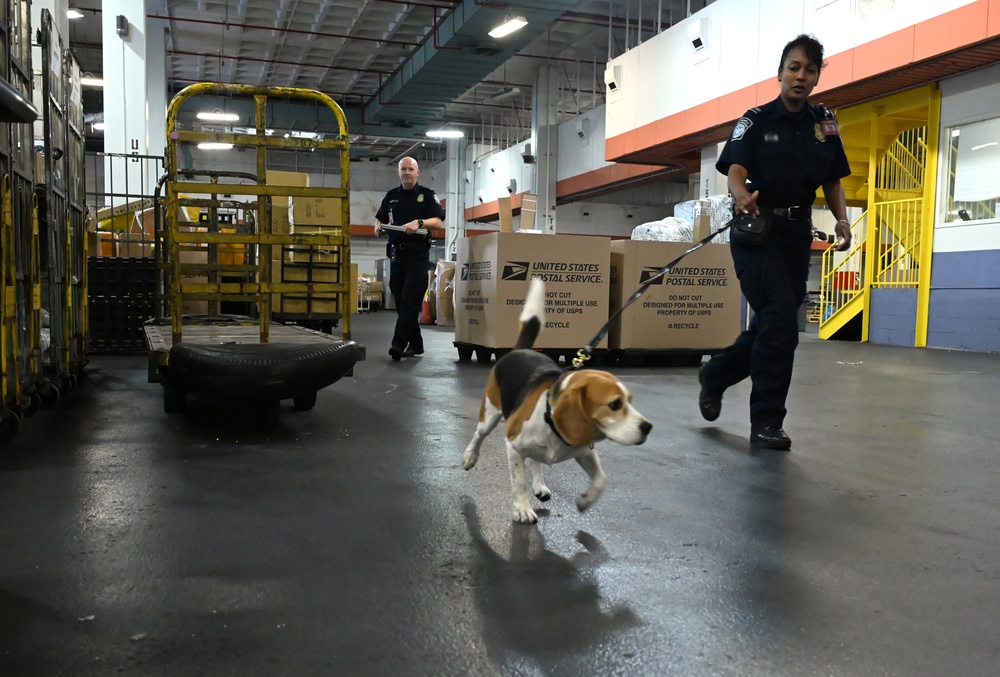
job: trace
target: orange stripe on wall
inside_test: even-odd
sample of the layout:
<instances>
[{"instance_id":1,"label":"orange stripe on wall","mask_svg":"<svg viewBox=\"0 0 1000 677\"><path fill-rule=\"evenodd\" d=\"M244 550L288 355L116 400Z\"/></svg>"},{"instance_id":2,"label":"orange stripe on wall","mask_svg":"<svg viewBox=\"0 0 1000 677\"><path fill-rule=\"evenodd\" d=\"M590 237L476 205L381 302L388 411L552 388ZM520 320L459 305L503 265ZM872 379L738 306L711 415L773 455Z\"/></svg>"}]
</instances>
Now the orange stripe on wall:
<instances>
[{"instance_id":1,"label":"orange stripe on wall","mask_svg":"<svg viewBox=\"0 0 1000 677\"><path fill-rule=\"evenodd\" d=\"M1000 34L1000 0L978 0L972 3L828 58L817 94L877 75L888 73L919 61L950 52ZM708 130L717 125L734 121L747 109L774 99L780 91L776 76L722 96L713 101L695 106L607 139L605 149L605 160L611 161Z\"/></svg>"}]
</instances>

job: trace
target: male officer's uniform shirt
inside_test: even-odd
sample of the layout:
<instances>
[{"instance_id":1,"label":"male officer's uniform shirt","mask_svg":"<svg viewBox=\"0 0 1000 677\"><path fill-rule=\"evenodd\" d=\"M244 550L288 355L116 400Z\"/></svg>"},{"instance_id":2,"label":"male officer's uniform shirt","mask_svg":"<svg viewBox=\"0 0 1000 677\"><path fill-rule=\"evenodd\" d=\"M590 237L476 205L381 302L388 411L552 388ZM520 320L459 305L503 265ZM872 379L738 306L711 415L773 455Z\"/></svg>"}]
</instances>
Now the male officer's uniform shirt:
<instances>
[{"instance_id":1,"label":"male officer's uniform shirt","mask_svg":"<svg viewBox=\"0 0 1000 677\"><path fill-rule=\"evenodd\" d=\"M444 219L445 213L434 190L417 184L410 190L406 190L401 186L389 191L384 198L376 215L376 219L381 223L400 226L414 220L437 217ZM404 242L407 250L425 251L429 249L430 236L408 235L400 232L388 231L389 237L388 250Z\"/></svg>"},{"instance_id":2,"label":"male officer's uniform shirt","mask_svg":"<svg viewBox=\"0 0 1000 677\"><path fill-rule=\"evenodd\" d=\"M727 174L731 165L738 164L748 169L748 192L760 191L757 203L761 208L773 208L813 205L818 186L833 182L851 174L836 120L825 106L806 105L799 115L789 112L779 98L762 106L748 110L738 122L716 165L719 172Z\"/></svg>"}]
</instances>

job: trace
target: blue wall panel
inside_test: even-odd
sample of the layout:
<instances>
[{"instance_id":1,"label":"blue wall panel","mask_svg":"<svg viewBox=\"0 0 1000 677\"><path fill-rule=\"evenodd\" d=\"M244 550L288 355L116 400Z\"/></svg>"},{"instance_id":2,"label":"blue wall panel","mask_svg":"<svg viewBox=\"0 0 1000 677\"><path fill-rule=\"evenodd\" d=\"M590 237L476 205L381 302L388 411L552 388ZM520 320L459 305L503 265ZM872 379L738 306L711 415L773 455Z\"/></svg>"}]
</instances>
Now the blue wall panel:
<instances>
[{"instance_id":1,"label":"blue wall panel","mask_svg":"<svg viewBox=\"0 0 1000 677\"><path fill-rule=\"evenodd\" d=\"M934 255L928 327L928 346L1000 353L1000 250L940 253Z\"/></svg>"},{"instance_id":2,"label":"blue wall panel","mask_svg":"<svg viewBox=\"0 0 1000 677\"><path fill-rule=\"evenodd\" d=\"M869 342L881 344L912 347L915 342L915 334L917 289L873 289L871 297L871 320L869 324Z\"/></svg>"}]
</instances>

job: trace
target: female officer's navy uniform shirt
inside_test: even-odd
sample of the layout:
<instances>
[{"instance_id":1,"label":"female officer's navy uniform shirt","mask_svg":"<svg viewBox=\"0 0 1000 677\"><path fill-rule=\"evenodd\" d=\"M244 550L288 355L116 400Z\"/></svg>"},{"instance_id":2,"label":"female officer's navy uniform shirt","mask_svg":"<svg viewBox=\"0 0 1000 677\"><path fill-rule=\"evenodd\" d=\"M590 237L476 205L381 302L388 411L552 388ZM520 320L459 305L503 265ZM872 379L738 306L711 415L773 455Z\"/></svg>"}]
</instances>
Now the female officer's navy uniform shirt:
<instances>
[{"instance_id":1,"label":"female officer's navy uniform shirt","mask_svg":"<svg viewBox=\"0 0 1000 677\"><path fill-rule=\"evenodd\" d=\"M445 213L434 190L417 184L412 190L405 190L400 186L389 191L384 198L376 215L376 219L381 223L400 226L413 220L437 217L444 219ZM404 243L406 251L415 251L426 252L429 248L430 236L408 235L401 232L388 231L389 237L387 252Z\"/></svg>"},{"instance_id":2,"label":"female officer's navy uniform shirt","mask_svg":"<svg viewBox=\"0 0 1000 677\"><path fill-rule=\"evenodd\" d=\"M818 187L848 176L851 172L835 118L825 106L806 105L801 113L795 115L786 109L779 98L762 106L748 110L738 122L716 165L718 171L727 176L730 165L739 164L748 170L748 192L760 191L756 204L763 208L776 208L813 205Z\"/></svg>"}]
</instances>

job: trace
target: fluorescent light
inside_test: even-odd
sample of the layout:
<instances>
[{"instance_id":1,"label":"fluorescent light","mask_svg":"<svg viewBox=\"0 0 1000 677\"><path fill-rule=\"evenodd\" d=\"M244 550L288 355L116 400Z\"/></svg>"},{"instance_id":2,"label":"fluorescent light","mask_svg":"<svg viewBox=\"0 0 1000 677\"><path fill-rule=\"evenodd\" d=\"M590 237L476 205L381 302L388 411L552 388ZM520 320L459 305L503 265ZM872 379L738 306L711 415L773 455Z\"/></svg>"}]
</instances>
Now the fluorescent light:
<instances>
[{"instance_id":1,"label":"fluorescent light","mask_svg":"<svg viewBox=\"0 0 1000 677\"><path fill-rule=\"evenodd\" d=\"M434 138L460 138L464 137L464 133L459 130L439 129L437 130L430 130L426 132L426 136Z\"/></svg>"},{"instance_id":2,"label":"fluorescent light","mask_svg":"<svg viewBox=\"0 0 1000 677\"><path fill-rule=\"evenodd\" d=\"M97 122L92 125L93 130L98 131L104 131L106 127L105 123L103 122Z\"/></svg>"},{"instance_id":3,"label":"fluorescent light","mask_svg":"<svg viewBox=\"0 0 1000 677\"><path fill-rule=\"evenodd\" d=\"M70 19L79 19L85 16L83 13L76 9L71 8L67 10L67 17Z\"/></svg>"},{"instance_id":4,"label":"fluorescent light","mask_svg":"<svg viewBox=\"0 0 1000 677\"><path fill-rule=\"evenodd\" d=\"M528 22L521 16L513 17L506 16L504 23L489 31L488 36L495 38L500 38L510 34L526 26Z\"/></svg>"},{"instance_id":5,"label":"fluorescent light","mask_svg":"<svg viewBox=\"0 0 1000 677\"><path fill-rule=\"evenodd\" d=\"M202 142L197 145L198 148L204 150L228 150L233 148L233 144L224 142Z\"/></svg>"},{"instance_id":6,"label":"fluorescent light","mask_svg":"<svg viewBox=\"0 0 1000 677\"><path fill-rule=\"evenodd\" d=\"M492 101L494 102L504 100L513 96L520 94L521 90L517 87L507 86L505 85L501 90L492 96L488 97L487 101Z\"/></svg>"},{"instance_id":7,"label":"fluorescent light","mask_svg":"<svg viewBox=\"0 0 1000 677\"><path fill-rule=\"evenodd\" d=\"M80 78L80 82L82 86L88 86L102 88L104 87L104 82L103 78L96 77L92 76L85 76Z\"/></svg>"},{"instance_id":8,"label":"fluorescent light","mask_svg":"<svg viewBox=\"0 0 1000 677\"><path fill-rule=\"evenodd\" d=\"M217 109L213 112L203 111L197 113L197 118L202 120L211 121L236 121L240 119L238 114L232 113L225 113Z\"/></svg>"}]
</instances>

